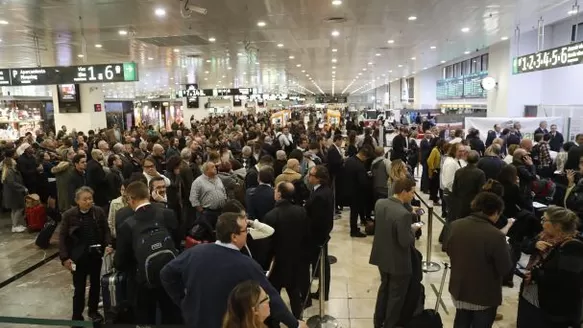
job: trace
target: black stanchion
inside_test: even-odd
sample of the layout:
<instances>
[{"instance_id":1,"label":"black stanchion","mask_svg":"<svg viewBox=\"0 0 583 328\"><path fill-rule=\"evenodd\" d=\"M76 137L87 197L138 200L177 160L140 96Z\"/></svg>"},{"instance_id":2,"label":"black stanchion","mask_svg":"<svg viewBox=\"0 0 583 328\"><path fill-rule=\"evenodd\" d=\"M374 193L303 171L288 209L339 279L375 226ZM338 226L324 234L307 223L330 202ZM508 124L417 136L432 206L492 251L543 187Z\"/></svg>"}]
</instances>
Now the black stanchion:
<instances>
[{"instance_id":1,"label":"black stanchion","mask_svg":"<svg viewBox=\"0 0 583 328\"><path fill-rule=\"evenodd\" d=\"M433 220L434 210L432 206L428 206L428 216L427 237L427 241L426 260L422 262L422 270L425 272L438 272L441 268L439 264L431 261L432 249Z\"/></svg>"},{"instance_id":2,"label":"black stanchion","mask_svg":"<svg viewBox=\"0 0 583 328\"><path fill-rule=\"evenodd\" d=\"M319 294L319 314L313 316L308 319L307 323L308 327L313 328L332 328L339 327L337 320L333 317L325 314L325 291L326 287L325 266L325 262L323 258L324 254L324 247L322 247L319 257L318 263L319 263L320 278L319 285L320 283Z\"/></svg>"}]
</instances>

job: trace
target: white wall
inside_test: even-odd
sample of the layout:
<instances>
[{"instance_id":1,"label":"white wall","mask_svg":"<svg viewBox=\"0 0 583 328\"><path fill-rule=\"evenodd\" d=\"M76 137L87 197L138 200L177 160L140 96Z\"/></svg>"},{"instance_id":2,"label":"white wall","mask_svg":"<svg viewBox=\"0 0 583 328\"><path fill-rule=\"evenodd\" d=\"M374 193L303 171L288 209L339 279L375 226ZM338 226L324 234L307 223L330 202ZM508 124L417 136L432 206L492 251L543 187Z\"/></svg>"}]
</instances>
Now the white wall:
<instances>
[{"instance_id":1,"label":"white wall","mask_svg":"<svg viewBox=\"0 0 583 328\"><path fill-rule=\"evenodd\" d=\"M442 66L437 66L419 72L415 75L414 102L414 109L430 109L437 108L436 89L437 80L442 78Z\"/></svg>"},{"instance_id":2,"label":"white wall","mask_svg":"<svg viewBox=\"0 0 583 328\"><path fill-rule=\"evenodd\" d=\"M86 133L91 129L95 130L107 128L104 100L104 94L100 85L96 84L81 84L79 86L81 109L81 113L59 113L58 95L57 86L51 86L53 98L55 126L58 131L64 124L69 130L76 129L76 131L82 131ZM95 104L101 104L102 112L95 112L94 107Z\"/></svg>"},{"instance_id":3,"label":"white wall","mask_svg":"<svg viewBox=\"0 0 583 328\"><path fill-rule=\"evenodd\" d=\"M403 105L401 101L401 92L400 79L390 83L390 101L389 101L391 110L392 109L402 109Z\"/></svg>"}]
</instances>

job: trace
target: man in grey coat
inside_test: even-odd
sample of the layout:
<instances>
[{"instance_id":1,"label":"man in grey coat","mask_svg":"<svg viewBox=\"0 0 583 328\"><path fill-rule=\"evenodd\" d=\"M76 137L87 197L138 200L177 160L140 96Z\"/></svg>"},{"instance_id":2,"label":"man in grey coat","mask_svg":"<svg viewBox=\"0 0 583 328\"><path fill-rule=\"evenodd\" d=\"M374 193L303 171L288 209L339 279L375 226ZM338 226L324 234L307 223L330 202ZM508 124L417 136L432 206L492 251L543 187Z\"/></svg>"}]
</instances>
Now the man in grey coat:
<instances>
[{"instance_id":1,"label":"man in grey coat","mask_svg":"<svg viewBox=\"0 0 583 328\"><path fill-rule=\"evenodd\" d=\"M381 278L381 284L378 291L374 317L374 328L395 328L400 316L412 273L411 251L414 246L414 234L422 225L413 223L413 214L404 205L409 204L414 197L415 191L415 182L409 179L402 179L394 182L393 189L394 194L387 199L379 199L375 206L375 234L369 263L378 266Z\"/></svg>"}]
</instances>

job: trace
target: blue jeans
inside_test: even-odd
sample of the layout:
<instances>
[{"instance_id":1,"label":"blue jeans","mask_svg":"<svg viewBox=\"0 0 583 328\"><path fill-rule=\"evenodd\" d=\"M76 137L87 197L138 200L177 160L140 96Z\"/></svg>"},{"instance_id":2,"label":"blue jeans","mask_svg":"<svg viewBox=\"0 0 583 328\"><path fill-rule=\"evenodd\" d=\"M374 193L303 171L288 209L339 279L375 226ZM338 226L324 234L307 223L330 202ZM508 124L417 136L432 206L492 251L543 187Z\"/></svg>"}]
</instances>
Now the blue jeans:
<instances>
[{"instance_id":1,"label":"blue jeans","mask_svg":"<svg viewBox=\"0 0 583 328\"><path fill-rule=\"evenodd\" d=\"M460 309L456 309L456 313L453 328L491 328L495 320L497 307L492 307L485 310L478 311L464 310Z\"/></svg>"}]
</instances>

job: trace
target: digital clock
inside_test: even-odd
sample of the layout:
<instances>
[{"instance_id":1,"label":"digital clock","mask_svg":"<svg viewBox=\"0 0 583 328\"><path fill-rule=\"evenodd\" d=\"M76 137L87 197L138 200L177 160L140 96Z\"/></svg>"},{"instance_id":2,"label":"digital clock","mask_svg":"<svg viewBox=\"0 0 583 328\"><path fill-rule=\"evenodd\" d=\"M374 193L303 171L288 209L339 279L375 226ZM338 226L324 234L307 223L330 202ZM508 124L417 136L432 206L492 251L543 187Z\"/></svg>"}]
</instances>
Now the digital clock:
<instances>
[{"instance_id":1,"label":"digital clock","mask_svg":"<svg viewBox=\"0 0 583 328\"><path fill-rule=\"evenodd\" d=\"M516 74L525 73L549 69L574 65L583 63L583 42L579 42L538 52L514 58L513 63L513 73Z\"/></svg>"}]
</instances>

